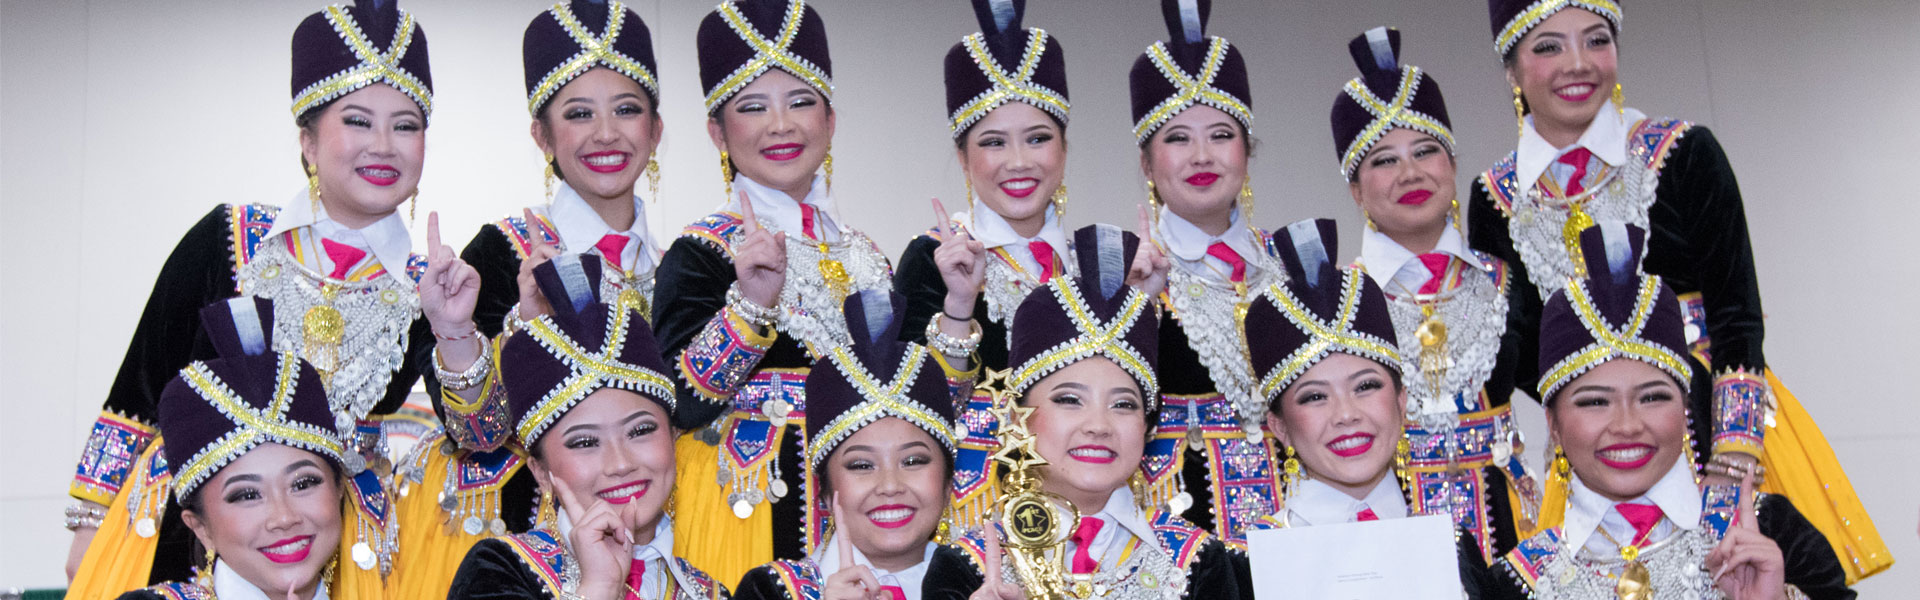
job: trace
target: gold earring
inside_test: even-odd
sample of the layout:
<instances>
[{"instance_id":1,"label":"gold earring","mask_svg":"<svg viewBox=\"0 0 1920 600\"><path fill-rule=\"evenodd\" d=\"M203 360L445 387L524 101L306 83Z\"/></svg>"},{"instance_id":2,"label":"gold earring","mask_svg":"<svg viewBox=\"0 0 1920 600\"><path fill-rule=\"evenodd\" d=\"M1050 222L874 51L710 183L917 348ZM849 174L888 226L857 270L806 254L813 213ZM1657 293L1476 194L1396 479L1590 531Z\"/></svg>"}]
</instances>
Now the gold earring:
<instances>
[{"instance_id":1,"label":"gold earring","mask_svg":"<svg viewBox=\"0 0 1920 600\"><path fill-rule=\"evenodd\" d=\"M1244 181L1238 197L1244 222L1251 224L1253 215L1253 207L1254 197L1251 188L1251 175L1249 174Z\"/></svg>"},{"instance_id":2,"label":"gold earring","mask_svg":"<svg viewBox=\"0 0 1920 600\"><path fill-rule=\"evenodd\" d=\"M659 193L660 168L658 160L650 157L645 173L649 183L649 201L658 201Z\"/></svg>"},{"instance_id":3,"label":"gold earring","mask_svg":"<svg viewBox=\"0 0 1920 600\"><path fill-rule=\"evenodd\" d=\"M1148 486L1143 474L1136 470L1128 479L1128 485L1131 492L1133 494L1136 505L1142 512L1151 512L1151 506L1148 502Z\"/></svg>"},{"instance_id":4,"label":"gold earring","mask_svg":"<svg viewBox=\"0 0 1920 600\"><path fill-rule=\"evenodd\" d=\"M829 145L823 165L824 173L824 183L827 193L831 194L833 175L833 158L831 152L831 145Z\"/></svg>"},{"instance_id":5,"label":"gold earring","mask_svg":"<svg viewBox=\"0 0 1920 600\"><path fill-rule=\"evenodd\" d=\"M967 195L969 211L969 217L971 217L977 209L975 195L971 186L970 178L963 176L963 182Z\"/></svg>"},{"instance_id":6,"label":"gold earring","mask_svg":"<svg viewBox=\"0 0 1920 600\"><path fill-rule=\"evenodd\" d=\"M1450 214L1453 221L1453 225L1457 232L1464 236L1465 234L1462 215L1461 214L1460 205L1456 197L1451 202Z\"/></svg>"},{"instance_id":7,"label":"gold earring","mask_svg":"<svg viewBox=\"0 0 1920 600\"><path fill-rule=\"evenodd\" d=\"M543 154L545 163L543 179L546 199L550 205L554 196L555 183L557 179L554 167L554 156L550 153Z\"/></svg>"},{"instance_id":8,"label":"gold earring","mask_svg":"<svg viewBox=\"0 0 1920 600\"><path fill-rule=\"evenodd\" d=\"M1050 201L1057 220L1063 220L1064 216L1064 207L1066 206L1068 198L1068 190L1067 186L1063 181L1051 197Z\"/></svg>"},{"instance_id":9,"label":"gold earring","mask_svg":"<svg viewBox=\"0 0 1920 600\"><path fill-rule=\"evenodd\" d=\"M319 186L319 179L317 175L317 166L310 163L306 165L306 170L308 177L308 193L311 204L312 212L316 215L320 212L321 202L321 192Z\"/></svg>"},{"instance_id":10,"label":"gold earring","mask_svg":"<svg viewBox=\"0 0 1920 600\"><path fill-rule=\"evenodd\" d=\"M1370 231L1378 231L1377 226L1370 216L1370 213L1365 209L1362 210L1366 228Z\"/></svg>"},{"instance_id":11,"label":"gold earring","mask_svg":"<svg viewBox=\"0 0 1920 600\"><path fill-rule=\"evenodd\" d=\"M410 228L414 223L417 210L417 198L419 191L417 186L410 195L407 200L409 210L408 215L408 223Z\"/></svg>"},{"instance_id":12,"label":"gold earring","mask_svg":"<svg viewBox=\"0 0 1920 600\"><path fill-rule=\"evenodd\" d=\"M1525 126L1525 107L1522 95L1522 89L1518 86L1512 87L1513 101L1519 133L1519 135L1524 136Z\"/></svg>"},{"instance_id":13,"label":"gold earring","mask_svg":"<svg viewBox=\"0 0 1920 600\"><path fill-rule=\"evenodd\" d=\"M555 498L552 490L543 486L541 490L535 526L539 529L549 529L557 526L557 511Z\"/></svg>"},{"instance_id":14,"label":"gold earring","mask_svg":"<svg viewBox=\"0 0 1920 600\"><path fill-rule=\"evenodd\" d=\"M1411 490L1413 486L1413 475L1410 469L1411 444L1403 429L1403 433L1396 444L1393 467L1397 478L1402 485L1402 490Z\"/></svg>"},{"instance_id":15,"label":"gold earring","mask_svg":"<svg viewBox=\"0 0 1920 600\"><path fill-rule=\"evenodd\" d=\"M733 177L733 168L731 164L729 155L726 150L721 150L720 155L720 165L725 193L726 201L731 202L734 196L731 184Z\"/></svg>"},{"instance_id":16,"label":"gold earring","mask_svg":"<svg viewBox=\"0 0 1920 600\"><path fill-rule=\"evenodd\" d=\"M1147 187L1147 201L1150 209L1158 212L1161 207L1155 184L1150 178L1146 183Z\"/></svg>"},{"instance_id":17,"label":"gold earring","mask_svg":"<svg viewBox=\"0 0 1920 600\"><path fill-rule=\"evenodd\" d=\"M1621 115L1624 115L1624 98L1622 85L1616 82L1611 94L1611 101L1615 104L1617 112Z\"/></svg>"}]
</instances>

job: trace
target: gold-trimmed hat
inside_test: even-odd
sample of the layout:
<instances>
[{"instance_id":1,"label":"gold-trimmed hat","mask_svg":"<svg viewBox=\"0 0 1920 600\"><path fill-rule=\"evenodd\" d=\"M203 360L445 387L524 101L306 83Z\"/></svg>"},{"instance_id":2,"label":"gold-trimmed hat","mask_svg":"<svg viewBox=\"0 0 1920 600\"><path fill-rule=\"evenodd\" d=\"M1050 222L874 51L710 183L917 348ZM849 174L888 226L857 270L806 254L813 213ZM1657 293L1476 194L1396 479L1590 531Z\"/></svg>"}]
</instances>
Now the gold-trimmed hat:
<instances>
[{"instance_id":1,"label":"gold-trimmed hat","mask_svg":"<svg viewBox=\"0 0 1920 600\"><path fill-rule=\"evenodd\" d=\"M1548 402L1573 379L1610 360L1625 358L1643 361L1672 375L1683 390L1691 389L1692 369L1687 359L1684 312L1676 294L1658 276L1641 273L1639 267L1647 235L1641 228L1619 222L1603 221L1582 231L1579 237L1588 277L1570 279L1567 286L1546 299L1541 310L1538 362L1542 375L1539 384L1540 398Z\"/></svg>"},{"instance_id":2,"label":"gold-trimmed hat","mask_svg":"<svg viewBox=\"0 0 1920 600\"><path fill-rule=\"evenodd\" d=\"M1247 347L1259 396L1269 405L1306 371L1332 353L1339 352L1371 359L1397 374L1401 363L1388 302L1380 288L1358 267L1339 267L1331 258L1337 255L1336 223L1330 219L1308 219L1275 231L1270 244L1289 274L1285 281L1268 286L1250 305L1243 322L1247 340L1261 340ZM1241 415L1245 418L1255 418L1259 415Z\"/></svg>"},{"instance_id":3,"label":"gold-trimmed hat","mask_svg":"<svg viewBox=\"0 0 1920 600\"><path fill-rule=\"evenodd\" d=\"M806 459L807 470L815 472L838 445L867 425L889 416L906 420L935 438L948 455L947 465L952 466L955 443L951 436L955 402L944 372L926 346L901 340L900 331L904 318L905 298L886 290L866 290L848 297L844 308L852 344L829 348L824 357L816 362L806 378L808 413Z\"/></svg>"},{"instance_id":4,"label":"gold-trimmed hat","mask_svg":"<svg viewBox=\"0 0 1920 600\"><path fill-rule=\"evenodd\" d=\"M649 326L642 314L617 302L609 304L598 298L602 273L602 258L593 255L567 254L544 263L534 269L536 281L553 312L527 322L526 329L511 336L498 354L501 376L506 385L508 407L516 422L515 431L524 447L532 448L546 431L588 395L605 387L631 391L662 405L671 419L676 407L673 384Z\"/></svg>"},{"instance_id":5,"label":"gold-trimmed hat","mask_svg":"<svg viewBox=\"0 0 1920 600\"><path fill-rule=\"evenodd\" d=\"M1068 120L1070 106L1063 52L1058 40L1042 29L1022 27L1026 0L973 0L973 7L981 26L981 31L966 36L951 48L945 60L945 81L950 128L955 139L960 137L976 122L997 107L1015 101L1027 103L1048 113L1064 127Z\"/></svg>"},{"instance_id":6,"label":"gold-trimmed hat","mask_svg":"<svg viewBox=\"0 0 1920 600\"><path fill-rule=\"evenodd\" d=\"M1621 29L1622 12L1617 0L1488 0L1488 9L1496 53L1504 58L1526 33L1550 16L1566 8L1579 8L1588 10L1607 19L1616 33Z\"/></svg>"},{"instance_id":7,"label":"gold-trimmed hat","mask_svg":"<svg viewBox=\"0 0 1920 600\"><path fill-rule=\"evenodd\" d=\"M824 23L819 14L802 0L724 0L699 25L696 38L705 105L710 116L736 93L770 69L786 71L811 86L830 103L832 96L832 69Z\"/></svg>"},{"instance_id":8,"label":"gold-trimmed hat","mask_svg":"<svg viewBox=\"0 0 1920 600\"><path fill-rule=\"evenodd\" d=\"M398 8L394 0L356 0L351 6L339 4L329 6L309 16L297 27L292 39L292 113L296 119L343 96L375 83L384 83L404 93L417 103L426 117L432 113L432 84L426 36L411 14Z\"/></svg>"},{"instance_id":9,"label":"gold-trimmed hat","mask_svg":"<svg viewBox=\"0 0 1920 600\"><path fill-rule=\"evenodd\" d=\"M655 60L649 29L643 20L621 2L602 0L562 0L537 16L529 23L523 38L523 63L530 113L535 114L569 81L595 67L603 67L616 71L640 84L657 107L659 99Z\"/></svg>"},{"instance_id":10,"label":"gold-trimmed hat","mask_svg":"<svg viewBox=\"0 0 1920 600\"><path fill-rule=\"evenodd\" d=\"M1210 106L1226 113L1238 121L1246 134L1252 135L1251 93L1246 62L1238 50L1222 37L1206 35L1205 27L1210 14L1211 0L1161 0L1161 12L1169 31L1169 40L1154 43L1135 62L1128 77L1136 143L1143 146L1159 128L1179 113L1197 104Z\"/></svg>"},{"instance_id":11,"label":"gold-trimmed hat","mask_svg":"<svg viewBox=\"0 0 1920 600\"><path fill-rule=\"evenodd\" d=\"M157 427L166 441L164 447L175 498L183 502L225 466L262 444L275 443L312 452L332 462L335 468L344 469L345 450L333 425L334 419L319 373L295 353L272 351L273 305L271 300L242 296L210 305L201 310L202 323L217 352L218 359L190 362L163 390L157 406Z\"/></svg>"},{"instance_id":12,"label":"gold-trimmed hat","mask_svg":"<svg viewBox=\"0 0 1920 600\"><path fill-rule=\"evenodd\" d=\"M1095 356L1110 359L1132 376L1141 387L1148 414L1158 409L1159 391L1156 377L1159 323L1152 297L1125 283L1126 273L1141 243L1138 237L1110 224L1086 226L1075 232L1073 246L1080 268L1077 276L1060 275L1048 281L1046 287L1032 291L1018 308L1009 334L1010 391L1022 395L1038 381L1064 367Z\"/></svg>"},{"instance_id":13,"label":"gold-trimmed hat","mask_svg":"<svg viewBox=\"0 0 1920 600\"><path fill-rule=\"evenodd\" d=\"M1444 100L1437 82L1418 66L1400 64L1401 35L1397 29L1377 26L1349 41L1349 51L1362 75L1347 82L1333 104L1330 119L1342 174L1349 181L1353 181L1361 160L1371 148L1393 128L1402 127L1429 134L1438 140L1451 155L1455 152L1455 142Z\"/></svg>"}]
</instances>

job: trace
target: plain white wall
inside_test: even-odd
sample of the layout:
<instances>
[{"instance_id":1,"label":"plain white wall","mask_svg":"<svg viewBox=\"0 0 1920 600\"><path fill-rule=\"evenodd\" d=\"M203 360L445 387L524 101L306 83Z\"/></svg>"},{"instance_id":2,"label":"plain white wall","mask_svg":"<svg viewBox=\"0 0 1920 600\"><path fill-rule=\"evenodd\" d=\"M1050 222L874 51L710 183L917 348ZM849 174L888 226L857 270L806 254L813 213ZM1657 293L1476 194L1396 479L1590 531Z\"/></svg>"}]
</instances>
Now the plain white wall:
<instances>
[{"instance_id":1,"label":"plain white wall","mask_svg":"<svg viewBox=\"0 0 1920 600\"><path fill-rule=\"evenodd\" d=\"M58 587L68 536L59 526L66 481L160 264L183 230L218 202L286 202L302 185L288 103L288 38L313 2L4 1L0 6L0 209L9 241L0 261L0 537L0 587ZM1901 0L1668 0L1627 4L1621 75L1630 105L1712 125L1741 176L1768 312L1770 361L1818 419L1897 556L1920 561L1912 462L1920 445L1920 412L1902 375L1915 361L1914 268L1900 245L1920 215L1912 187L1898 177L1920 162L1912 65L1920 61L1920 4ZM1254 68L1256 221L1270 227L1317 215L1341 219L1349 256L1357 252L1358 218L1336 169L1326 115L1340 84L1355 75L1344 42L1372 25L1398 25L1405 35L1404 60L1433 72L1446 90L1459 144L1463 197L1469 177L1512 147L1514 122L1481 2L1219 0L1210 31L1235 41ZM952 43L977 25L963 0L816 0L833 41L839 121L835 179L844 217L894 254L932 222L925 198L964 196L944 118L941 60ZM546 2L408 1L430 36L437 93L416 240L424 240L425 210L439 210L449 241L461 246L482 223L541 200L540 160L527 132L518 45L526 23ZM1065 46L1075 107L1069 133L1070 225L1104 221L1130 227L1144 190L1130 130L1125 74L1139 51L1166 34L1153 0L1032 0L1026 23L1053 31ZM669 235L720 201L717 160L702 121L692 33L711 0L634 1L652 30L664 88L663 201L650 209L657 233ZM1903 565L1860 586L1869 596L1920 586L1920 569Z\"/></svg>"}]
</instances>

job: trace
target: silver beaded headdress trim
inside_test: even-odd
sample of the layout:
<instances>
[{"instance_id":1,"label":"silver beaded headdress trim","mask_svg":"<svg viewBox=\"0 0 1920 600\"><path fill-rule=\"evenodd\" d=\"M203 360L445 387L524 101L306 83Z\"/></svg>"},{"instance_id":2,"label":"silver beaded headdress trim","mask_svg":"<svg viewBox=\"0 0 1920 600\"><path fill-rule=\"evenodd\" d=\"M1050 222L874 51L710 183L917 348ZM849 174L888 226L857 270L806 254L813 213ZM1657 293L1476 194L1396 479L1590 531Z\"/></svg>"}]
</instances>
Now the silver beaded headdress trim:
<instances>
[{"instance_id":1,"label":"silver beaded headdress trim","mask_svg":"<svg viewBox=\"0 0 1920 600\"><path fill-rule=\"evenodd\" d=\"M964 37L962 42L974 62L994 85L951 114L952 135L957 137L992 110L1010 101L1021 101L1042 109L1064 123L1068 121L1070 102L1056 91L1032 81L1035 70L1046 50L1048 35L1042 28L1028 28L1028 41L1016 72L1009 72L1002 68L986 47L984 33L975 33Z\"/></svg>"},{"instance_id":2,"label":"silver beaded headdress trim","mask_svg":"<svg viewBox=\"0 0 1920 600\"><path fill-rule=\"evenodd\" d=\"M1358 77L1346 83L1343 90L1350 99L1373 115L1373 120L1348 143L1341 162L1341 174L1351 182L1359 163L1369 149L1393 127L1405 127L1432 135L1445 145L1450 155L1454 152L1455 139L1450 130L1436 118L1409 108L1418 90L1422 74L1418 66L1402 66L1400 84L1392 101L1385 101L1374 95Z\"/></svg>"},{"instance_id":3,"label":"silver beaded headdress trim","mask_svg":"<svg viewBox=\"0 0 1920 600\"><path fill-rule=\"evenodd\" d=\"M343 446L332 429L289 420L285 417L297 388L302 363L296 354L283 352L277 355L276 383L271 401L264 408L256 409L236 394L201 361L196 361L181 370L180 377L198 394L232 422L234 426L229 432L203 447L177 471L173 479L173 491L177 500L183 501L222 468L263 443L277 443L321 454L338 464L343 462Z\"/></svg>"},{"instance_id":4,"label":"silver beaded headdress trim","mask_svg":"<svg viewBox=\"0 0 1920 600\"><path fill-rule=\"evenodd\" d=\"M1200 73L1196 75L1187 74L1171 57L1164 42L1157 42L1146 51L1154 65L1179 91L1142 117L1134 126L1137 143L1143 144L1164 124L1179 113L1196 104L1203 104L1223 111L1239 121L1249 136L1253 130L1253 116L1245 102L1229 93L1212 85L1218 76L1230 45L1225 39L1211 35L1210 47Z\"/></svg>"},{"instance_id":5,"label":"silver beaded headdress trim","mask_svg":"<svg viewBox=\"0 0 1920 600\"><path fill-rule=\"evenodd\" d=\"M570 367L572 373L550 391L525 414L520 416L516 432L523 444L531 446L545 430L556 422L576 404L598 389L611 387L630 391L659 400L672 409L676 402L671 381L664 375L653 370L619 361L634 313L630 310L610 307L605 340L598 351L584 348L558 327L548 314L529 322L525 333L532 335L552 356Z\"/></svg>"},{"instance_id":6,"label":"silver beaded headdress trim","mask_svg":"<svg viewBox=\"0 0 1920 600\"><path fill-rule=\"evenodd\" d=\"M1628 322L1617 328L1610 326L1593 302L1585 280L1571 280L1563 292L1583 325L1595 340L1583 349L1557 362L1541 379L1540 388L1541 398L1548 399L1577 377L1598 366L1616 358L1628 358L1643 361L1661 369L1675 378L1683 390L1690 388L1692 370L1682 356L1672 349L1645 339L1642 334L1660 296L1661 280L1658 276L1644 275L1632 315Z\"/></svg>"},{"instance_id":7,"label":"silver beaded headdress trim","mask_svg":"<svg viewBox=\"0 0 1920 600\"><path fill-rule=\"evenodd\" d=\"M1609 20L1616 31L1621 27L1622 13L1620 7L1611 0L1540 0L1514 16L1494 39L1497 53L1504 57L1511 48L1529 31L1550 16L1564 9L1572 7L1582 8L1595 13Z\"/></svg>"},{"instance_id":8,"label":"silver beaded headdress trim","mask_svg":"<svg viewBox=\"0 0 1920 600\"><path fill-rule=\"evenodd\" d=\"M654 74L638 61L616 50L614 45L622 32L626 11L621 2L608 2L609 16L603 34L596 38L582 24L566 2L558 2L548 11L581 48L578 53L549 72L528 96L529 113L535 113L566 83L595 66L604 66L619 72L641 84L651 95L658 96L659 92Z\"/></svg>"},{"instance_id":9,"label":"silver beaded headdress trim","mask_svg":"<svg viewBox=\"0 0 1920 600\"><path fill-rule=\"evenodd\" d=\"M933 437L951 454L955 449L950 422L905 394L929 359L927 348L918 344L907 344L907 349L893 381L883 383L869 371L843 346L834 346L828 356L830 361L852 386L860 393L864 400L837 416L809 441L807 449L807 462L810 471L816 470L834 448L865 426L886 417L901 418L924 430Z\"/></svg>"},{"instance_id":10,"label":"silver beaded headdress trim","mask_svg":"<svg viewBox=\"0 0 1920 600\"><path fill-rule=\"evenodd\" d=\"M833 89L830 77L818 66L789 49L801 25L806 8L804 0L790 0L778 40L769 40L761 36L731 0L719 4L717 10L727 24L743 42L756 51L755 57L741 66L706 93L705 106L710 113L716 110L733 95L771 68L779 68L801 79L830 101Z\"/></svg>"},{"instance_id":11,"label":"silver beaded headdress trim","mask_svg":"<svg viewBox=\"0 0 1920 600\"><path fill-rule=\"evenodd\" d=\"M1126 334L1137 324L1150 299L1136 288L1126 287L1127 300L1112 320L1102 323L1069 280L1057 277L1048 286L1073 323L1077 333L1075 337L1031 358L1013 371L1011 391L1023 395L1031 386L1053 372L1087 358L1098 355L1112 360L1136 379L1142 388L1148 411L1156 409L1159 402L1159 390L1154 370L1140 352L1127 341Z\"/></svg>"},{"instance_id":12,"label":"silver beaded headdress trim","mask_svg":"<svg viewBox=\"0 0 1920 600\"><path fill-rule=\"evenodd\" d=\"M383 52L375 49L352 16L340 5L330 5L323 10L328 22L359 60L359 64L310 85L295 96L291 111L297 119L306 111L374 83L386 83L411 97L421 108L424 114L430 116L432 105L432 94L417 77L398 66L409 50L416 25L411 13L399 10L400 18L390 47Z\"/></svg>"},{"instance_id":13,"label":"silver beaded headdress trim","mask_svg":"<svg viewBox=\"0 0 1920 600\"><path fill-rule=\"evenodd\" d=\"M1265 294L1279 307L1282 314L1296 327L1309 335L1310 342L1298 348L1263 377L1259 385L1259 394L1268 402L1272 402L1307 370L1335 351L1372 359L1397 370L1402 361L1395 345L1375 335L1352 328L1362 295L1364 274L1357 268L1342 269L1341 300L1337 313L1329 320L1323 320L1306 309L1284 284L1271 284Z\"/></svg>"}]
</instances>

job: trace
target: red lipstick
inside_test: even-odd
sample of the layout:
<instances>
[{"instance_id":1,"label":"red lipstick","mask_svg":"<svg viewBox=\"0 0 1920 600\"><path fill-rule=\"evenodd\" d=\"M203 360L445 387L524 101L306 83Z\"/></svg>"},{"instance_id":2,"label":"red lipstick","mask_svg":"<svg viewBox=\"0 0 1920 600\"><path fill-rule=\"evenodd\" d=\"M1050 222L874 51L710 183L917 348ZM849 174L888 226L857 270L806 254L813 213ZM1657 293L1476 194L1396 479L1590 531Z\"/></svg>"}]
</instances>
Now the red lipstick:
<instances>
[{"instance_id":1,"label":"red lipstick","mask_svg":"<svg viewBox=\"0 0 1920 600\"><path fill-rule=\"evenodd\" d=\"M1419 205L1423 204L1433 196L1433 192L1425 190L1414 190L1402 195L1396 202L1403 205Z\"/></svg>"},{"instance_id":2,"label":"red lipstick","mask_svg":"<svg viewBox=\"0 0 1920 600\"><path fill-rule=\"evenodd\" d=\"M1651 445L1635 443L1625 443L1608 446L1595 451L1595 458L1610 468L1622 470L1635 470L1648 464L1656 456L1655 448Z\"/></svg>"},{"instance_id":3,"label":"red lipstick","mask_svg":"<svg viewBox=\"0 0 1920 600\"><path fill-rule=\"evenodd\" d=\"M1017 178L1000 183L999 187L1003 193L1014 198L1025 198L1033 194L1037 189L1038 180L1034 178Z\"/></svg>"},{"instance_id":4,"label":"red lipstick","mask_svg":"<svg viewBox=\"0 0 1920 600\"><path fill-rule=\"evenodd\" d=\"M762 156L770 160L779 161L786 161L796 159L800 156L805 146L798 143L785 143L768 147L761 150Z\"/></svg>"},{"instance_id":5,"label":"red lipstick","mask_svg":"<svg viewBox=\"0 0 1920 600\"><path fill-rule=\"evenodd\" d=\"M355 169L356 174L368 182L381 187L390 186L398 182L400 174L398 169L389 165L380 164L361 167Z\"/></svg>"},{"instance_id":6,"label":"red lipstick","mask_svg":"<svg viewBox=\"0 0 1920 600\"><path fill-rule=\"evenodd\" d=\"M609 150L587 154L581 157L582 164L592 171L598 173L614 173L625 169L629 163L629 153Z\"/></svg>"},{"instance_id":7,"label":"red lipstick","mask_svg":"<svg viewBox=\"0 0 1920 600\"><path fill-rule=\"evenodd\" d=\"M269 560L278 564L287 564L301 562L309 556L311 549L313 536L308 535L281 540L258 550Z\"/></svg>"},{"instance_id":8,"label":"red lipstick","mask_svg":"<svg viewBox=\"0 0 1920 600\"><path fill-rule=\"evenodd\" d=\"M1219 180L1221 176L1217 173L1203 172L1189 176L1185 181L1190 185L1197 187L1207 187Z\"/></svg>"},{"instance_id":9,"label":"red lipstick","mask_svg":"<svg viewBox=\"0 0 1920 600\"><path fill-rule=\"evenodd\" d=\"M1333 440L1326 445L1329 451L1340 457L1352 457L1361 455L1369 451L1374 443L1372 434L1356 433L1342 436Z\"/></svg>"},{"instance_id":10,"label":"red lipstick","mask_svg":"<svg viewBox=\"0 0 1920 600\"><path fill-rule=\"evenodd\" d=\"M617 505L624 505L645 496L650 487L650 480L638 480L600 490L596 494L605 501Z\"/></svg>"}]
</instances>

